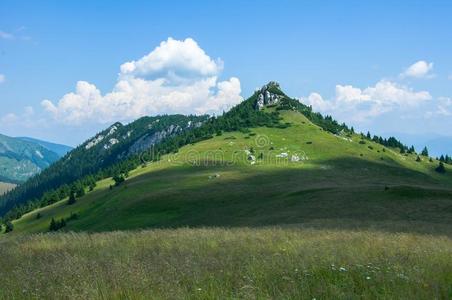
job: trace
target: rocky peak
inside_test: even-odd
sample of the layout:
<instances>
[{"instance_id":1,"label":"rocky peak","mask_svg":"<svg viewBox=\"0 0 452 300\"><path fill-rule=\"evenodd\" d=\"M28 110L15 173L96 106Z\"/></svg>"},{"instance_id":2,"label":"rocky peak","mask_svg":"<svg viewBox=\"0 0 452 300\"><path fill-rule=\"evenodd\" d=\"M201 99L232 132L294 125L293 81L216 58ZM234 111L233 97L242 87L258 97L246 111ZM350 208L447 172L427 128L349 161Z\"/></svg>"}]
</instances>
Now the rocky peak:
<instances>
[{"instance_id":1,"label":"rocky peak","mask_svg":"<svg viewBox=\"0 0 452 300\"><path fill-rule=\"evenodd\" d=\"M258 95L257 96L256 107L257 109L261 109L269 105L274 105L278 104L281 99L282 98L283 98L279 83L278 83L274 81L270 81L268 84L264 85L261 89L257 91Z\"/></svg>"}]
</instances>

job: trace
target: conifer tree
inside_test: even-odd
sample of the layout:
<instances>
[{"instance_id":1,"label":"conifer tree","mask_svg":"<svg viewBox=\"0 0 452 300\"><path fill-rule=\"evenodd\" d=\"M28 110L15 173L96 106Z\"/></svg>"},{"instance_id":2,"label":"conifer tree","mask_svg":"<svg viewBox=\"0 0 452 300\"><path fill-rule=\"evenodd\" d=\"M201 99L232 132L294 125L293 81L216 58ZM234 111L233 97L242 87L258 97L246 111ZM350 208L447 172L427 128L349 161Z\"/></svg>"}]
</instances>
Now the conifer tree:
<instances>
[{"instance_id":1,"label":"conifer tree","mask_svg":"<svg viewBox=\"0 0 452 300\"><path fill-rule=\"evenodd\" d=\"M57 229L56 222L54 218L52 218L50 223L49 230L52 231L56 231Z\"/></svg>"},{"instance_id":2,"label":"conifer tree","mask_svg":"<svg viewBox=\"0 0 452 300\"><path fill-rule=\"evenodd\" d=\"M438 166L435 170L437 172L443 174L447 171L446 170L443 162L440 162Z\"/></svg>"},{"instance_id":3,"label":"conifer tree","mask_svg":"<svg viewBox=\"0 0 452 300\"><path fill-rule=\"evenodd\" d=\"M76 198L74 193L72 192L71 191L68 202L66 203L69 205L75 204L76 202Z\"/></svg>"},{"instance_id":4,"label":"conifer tree","mask_svg":"<svg viewBox=\"0 0 452 300\"><path fill-rule=\"evenodd\" d=\"M428 157L429 155L427 147L425 146L422 151L421 154L423 156L424 156Z\"/></svg>"}]
</instances>

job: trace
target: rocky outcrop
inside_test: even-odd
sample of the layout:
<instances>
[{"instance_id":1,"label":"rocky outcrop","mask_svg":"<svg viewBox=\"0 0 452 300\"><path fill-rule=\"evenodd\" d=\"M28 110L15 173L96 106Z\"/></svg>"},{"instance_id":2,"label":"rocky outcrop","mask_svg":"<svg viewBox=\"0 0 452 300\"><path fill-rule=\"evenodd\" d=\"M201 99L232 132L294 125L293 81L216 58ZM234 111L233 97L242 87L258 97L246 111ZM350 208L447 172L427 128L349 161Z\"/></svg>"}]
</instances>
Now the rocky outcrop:
<instances>
[{"instance_id":1,"label":"rocky outcrop","mask_svg":"<svg viewBox=\"0 0 452 300\"><path fill-rule=\"evenodd\" d=\"M164 130L163 130L148 134L143 136L134 143L129 149L128 154L131 155L139 153L146 150L150 148L164 139L180 132L182 129L179 125L171 125Z\"/></svg>"},{"instance_id":2,"label":"rocky outcrop","mask_svg":"<svg viewBox=\"0 0 452 300\"><path fill-rule=\"evenodd\" d=\"M282 97L282 96L273 92L271 91L275 89L280 89L279 83L272 81L262 87L258 92L256 104L256 109L261 109L269 105L275 105L279 103L279 101Z\"/></svg>"}]
</instances>

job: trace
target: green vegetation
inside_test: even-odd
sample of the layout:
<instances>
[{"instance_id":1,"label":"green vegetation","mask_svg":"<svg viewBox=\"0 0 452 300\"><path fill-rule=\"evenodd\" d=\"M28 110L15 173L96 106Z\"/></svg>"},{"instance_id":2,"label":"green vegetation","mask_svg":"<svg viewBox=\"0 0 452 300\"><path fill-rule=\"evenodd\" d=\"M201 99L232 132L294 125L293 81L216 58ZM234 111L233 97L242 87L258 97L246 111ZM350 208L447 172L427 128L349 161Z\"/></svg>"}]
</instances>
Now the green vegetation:
<instances>
[{"instance_id":1,"label":"green vegetation","mask_svg":"<svg viewBox=\"0 0 452 300\"><path fill-rule=\"evenodd\" d=\"M250 133L232 132L180 148L178 152L162 156L160 160L138 168L129 172L129 177L116 187L108 189L116 183L112 178L99 181L93 191L80 198L72 205L67 205L65 199L34 211L13 222L15 226L14 234L29 232L46 232L52 217L56 219L67 218L71 212L77 212L80 217L66 226L64 230L106 231L120 229L191 226L260 226L286 224L301 224L307 221L320 219L331 220L419 221L446 224L452 215L448 208L452 203L451 172L441 174L435 171L436 166L427 160L416 162L416 154L401 154L395 149L379 150L383 147L372 140L361 146L359 135L346 136L336 135L320 130L299 113L285 110L280 116L292 125L285 129L264 127L252 129L253 138L247 139ZM246 150L257 158L253 166L248 159ZM292 161L292 156L297 156L300 161ZM286 152L289 157L277 157ZM35 218L37 213L43 214L40 219Z\"/></svg>"},{"instance_id":2,"label":"green vegetation","mask_svg":"<svg viewBox=\"0 0 452 300\"><path fill-rule=\"evenodd\" d=\"M354 129L312 112L309 108L284 97L281 104L255 110L253 96L221 117L206 119L203 125L163 140L148 151L112 164L107 168L45 192L42 197L21 210L15 209L15 218L7 219L0 240L0 275L3 279L0 298L132 298L216 299L255 298L294 299L407 298L444 299L452 297L452 167L444 161L420 155L393 138L386 139L355 133Z\"/></svg>"},{"instance_id":3,"label":"green vegetation","mask_svg":"<svg viewBox=\"0 0 452 300\"><path fill-rule=\"evenodd\" d=\"M328 228L328 223L307 225L303 229L290 227L284 228L185 229L103 233L99 234L73 233L62 233L25 236L20 238L0 240L2 286L0 298L11 299L29 298L52 299L59 298L110 299L359 299L449 299L452 292L452 242L449 238L439 235L429 226L425 226L431 235L402 233L404 227L391 226L391 230L399 229L397 233L388 232L369 223L369 230L359 230L343 228Z\"/></svg>"}]
</instances>

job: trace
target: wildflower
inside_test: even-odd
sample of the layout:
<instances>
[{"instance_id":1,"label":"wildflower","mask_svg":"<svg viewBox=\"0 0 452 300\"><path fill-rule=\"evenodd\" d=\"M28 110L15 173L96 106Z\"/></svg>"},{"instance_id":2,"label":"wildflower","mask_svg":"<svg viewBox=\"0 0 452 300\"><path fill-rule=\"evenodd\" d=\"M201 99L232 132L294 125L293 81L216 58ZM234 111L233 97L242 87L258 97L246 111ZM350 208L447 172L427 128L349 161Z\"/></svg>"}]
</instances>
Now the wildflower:
<instances>
[{"instance_id":1,"label":"wildflower","mask_svg":"<svg viewBox=\"0 0 452 300\"><path fill-rule=\"evenodd\" d=\"M370 280L372 278L368 276L367 275L366 280Z\"/></svg>"},{"instance_id":2,"label":"wildflower","mask_svg":"<svg viewBox=\"0 0 452 300\"><path fill-rule=\"evenodd\" d=\"M341 272L345 272L348 270L344 267L340 267L339 269Z\"/></svg>"},{"instance_id":3,"label":"wildflower","mask_svg":"<svg viewBox=\"0 0 452 300\"><path fill-rule=\"evenodd\" d=\"M203 290L201 288L197 288L198 292L199 291Z\"/></svg>"}]
</instances>

